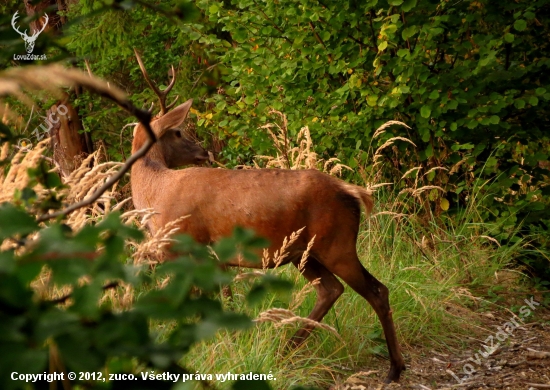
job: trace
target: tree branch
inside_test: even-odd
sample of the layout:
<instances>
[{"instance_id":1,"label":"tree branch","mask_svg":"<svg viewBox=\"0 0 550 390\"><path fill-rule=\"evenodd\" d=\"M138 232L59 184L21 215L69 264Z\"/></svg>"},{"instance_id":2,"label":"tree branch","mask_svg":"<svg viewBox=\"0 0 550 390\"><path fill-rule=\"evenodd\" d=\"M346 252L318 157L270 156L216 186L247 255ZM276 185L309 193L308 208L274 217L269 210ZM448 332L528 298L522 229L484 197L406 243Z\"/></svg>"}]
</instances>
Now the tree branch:
<instances>
[{"instance_id":1,"label":"tree branch","mask_svg":"<svg viewBox=\"0 0 550 390\"><path fill-rule=\"evenodd\" d=\"M320 43L327 52L327 55L330 63L331 62L333 61L332 55L329 53L328 54L327 48L321 37L318 34L315 29L315 27L314 25L310 20L309 24L316 40Z\"/></svg>"},{"instance_id":2,"label":"tree branch","mask_svg":"<svg viewBox=\"0 0 550 390\"><path fill-rule=\"evenodd\" d=\"M377 40L375 32L373 25L373 16L375 16L374 10L370 10L372 11L369 14L369 19L372 37L373 43L372 41L373 46L373 50L377 53L378 53L378 49Z\"/></svg>"}]
</instances>

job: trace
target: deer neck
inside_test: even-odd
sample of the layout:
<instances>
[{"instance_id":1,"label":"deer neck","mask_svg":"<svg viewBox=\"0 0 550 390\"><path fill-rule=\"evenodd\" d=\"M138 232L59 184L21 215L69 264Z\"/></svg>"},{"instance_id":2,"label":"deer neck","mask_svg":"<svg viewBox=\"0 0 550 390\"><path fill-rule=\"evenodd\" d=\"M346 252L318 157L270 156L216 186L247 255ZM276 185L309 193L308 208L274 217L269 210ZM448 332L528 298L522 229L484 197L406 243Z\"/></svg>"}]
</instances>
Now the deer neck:
<instances>
[{"instance_id":1,"label":"deer neck","mask_svg":"<svg viewBox=\"0 0 550 390\"><path fill-rule=\"evenodd\" d=\"M138 160L132 167L132 176L135 170L134 168L138 168L137 171L146 170L154 170L156 171L168 169L168 165L164 157L162 152L161 147L157 140L148 151L145 156ZM132 145L132 154L136 153L145 143L147 139L147 137L141 130L134 138Z\"/></svg>"},{"instance_id":2,"label":"deer neck","mask_svg":"<svg viewBox=\"0 0 550 390\"><path fill-rule=\"evenodd\" d=\"M133 202L136 209L150 208L155 206L155 200L158 194L157 192L159 187L163 187L158 182L163 180L164 174L170 170L161 152L161 146L156 142L150 149L145 156L137 160L133 165L131 169L131 185ZM142 147L145 142L139 142L139 138L135 137L132 146L132 154L136 152Z\"/></svg>"}]
</instances>

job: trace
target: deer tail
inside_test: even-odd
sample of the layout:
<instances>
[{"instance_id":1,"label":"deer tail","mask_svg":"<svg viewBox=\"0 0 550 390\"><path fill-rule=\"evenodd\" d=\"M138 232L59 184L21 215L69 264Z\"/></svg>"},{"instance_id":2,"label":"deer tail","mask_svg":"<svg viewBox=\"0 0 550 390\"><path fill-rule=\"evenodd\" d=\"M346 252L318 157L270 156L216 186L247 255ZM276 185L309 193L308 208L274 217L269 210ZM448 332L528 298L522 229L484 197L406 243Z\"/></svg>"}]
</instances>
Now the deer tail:
<instances>
[{"instance_id":1,"label":"deer tail","mask_svg":"<svg viewBox=\"0 0 550 390\"><path fill-rule=\"evenodd\" d=\"M356 198L359 202L363 204L365 213L368 215L372 212L374 205L373 191L356 185L345 183L344 186L345 191Z\"/></svg>"}]
</instances>

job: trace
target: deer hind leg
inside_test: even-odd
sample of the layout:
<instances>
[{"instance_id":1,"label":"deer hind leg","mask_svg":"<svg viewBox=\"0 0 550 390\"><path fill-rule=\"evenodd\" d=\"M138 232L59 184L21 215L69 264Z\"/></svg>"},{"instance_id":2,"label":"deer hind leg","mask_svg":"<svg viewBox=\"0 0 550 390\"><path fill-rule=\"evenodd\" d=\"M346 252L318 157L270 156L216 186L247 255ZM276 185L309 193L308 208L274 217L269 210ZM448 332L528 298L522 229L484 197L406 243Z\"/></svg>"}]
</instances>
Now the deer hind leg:
<instances>
[{"instance_id":1,"label":"deer hind leg","mask_svg":"<svg viewBox=\"0 0 550 390\"><path fill-rule=\"evenodd\" d=\"M302 272L303 275L310 283L319 278L319 283L315 286L317 294L317 299L314 307L308 318L315 321L320 322L330 309L338 298L343 293L344 288L341 282L319 262L310 256L308 259ZM302 344L312 331L314 327L310 325L305 325L297 331L293 337L288 342L288 347L295 348ZM297 268L299 262L292 262Z\"/></svg>"},{"instance_id":2,"label":"deer hind leg","mask_svg":"<svg viewBox=\"0 0 550 390\"><path fill-rule=\"evenodd\" d=\"M360 262L356 253L347 255L345 262L340 255L339 258L331 257L332 261L325 261L330 259L324 259L323 263L328 270L338 276L347 284L359 294L365 298L373 308L379 318L383 328L389 352L391 364L386 383L399 380L401 372L406 369L397 338L392 317L392 312L389 303L389 289L379 281L366 270Z\"/></svg>"}]
</instances>

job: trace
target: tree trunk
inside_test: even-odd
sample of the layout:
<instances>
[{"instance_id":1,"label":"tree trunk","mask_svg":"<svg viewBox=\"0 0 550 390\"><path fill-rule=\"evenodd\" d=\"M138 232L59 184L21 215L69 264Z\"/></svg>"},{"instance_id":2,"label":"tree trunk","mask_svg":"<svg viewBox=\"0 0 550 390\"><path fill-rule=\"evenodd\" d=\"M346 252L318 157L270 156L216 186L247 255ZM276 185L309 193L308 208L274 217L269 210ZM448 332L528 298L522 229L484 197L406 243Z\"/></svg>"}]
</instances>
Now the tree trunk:
<instances>
[{"instance_id":1,"label":"tree trunk","mask_svg":"<svg viewBox=\"0 0 550 390\"><path fill-rule=\"evenodd\" d=\"M78 96L79 91L75 90L71 90L62 100L55 103L47 112L47 117L55 119L51 122L52 126L50 133L52 142L53 156L55 163L60 169L60 173L65 177L71 173L89 153L93 153L93 144L89 133L84 133L81 119L77 110L70 102L72 96ZM29 0L25 0L25 5L27 13L30 17L36 14L42 15L49 7L54 7L58 10L65 10L67 6L67 0L44 0L37 2L32 2ZM48 11L49 18L48 25L45 30L55 34L62 34L61 29L66 20L56 12ZM31 23L31 28L35 31L41 29L44 22L44 18L40 17Z\"/></svg>"},{"instance_id":2,"label":"tree trunk","mask_svg":"<svg viewBox=\"0 0 550 390\"><path fill-rule=\"evenodd\" d=\"M29 16L39 15L39 17L30 24L30 28L34 31L40 30L45 20L41 17L48 8L54 7L58 10L66 10L66 0L42 0L38 2L29 0L24 0L26 11ZM55 33L61 33L61 28L64 23L66 18L60 16L57 12L48 12L49 19L47 27L44 31L49 31Z\"/></svg>"},{"instance_id":3,"label":"tree trunk","mask_svg":"<svg viewBox=\"0 0 550 390\"><path fill-rule=\"evenodd\" d=\"M54 104L47 112L47 118L53 118L52 122L52 129L50 130L51 144L53 151L53 157L56 164L60 169L60 173L65 177L69 175L74 169L78 167L84 158L92 151L90 145L87 144L85 134L81 134L82 126L77 110L72 105L68 103L69 95L66 95L65 99Z\"/></svg>"}]
</instances>

